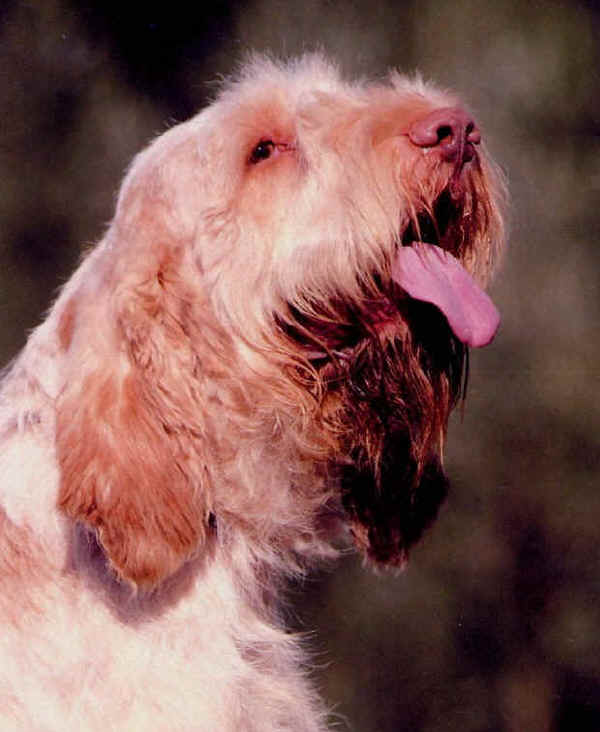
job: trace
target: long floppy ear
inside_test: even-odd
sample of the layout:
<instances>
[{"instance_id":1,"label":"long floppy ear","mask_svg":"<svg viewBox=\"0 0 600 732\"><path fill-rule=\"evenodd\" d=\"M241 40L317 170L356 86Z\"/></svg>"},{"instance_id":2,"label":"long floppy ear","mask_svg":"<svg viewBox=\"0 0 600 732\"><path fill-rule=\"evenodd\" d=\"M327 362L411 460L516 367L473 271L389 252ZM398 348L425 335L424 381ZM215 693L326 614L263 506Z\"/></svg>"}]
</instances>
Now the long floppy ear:
<instances>
[{"instance_id":1,"label":"long floppy ear","mask_svg":"<svg viewBox=\"0 0 600 732\"><path fill-rule=\"evenodd\" d=\"M199 376L198 335L200 327L191 316L197 297L183 279L185 248L161 212L174 209L154 191L136 194L134 185L121 198L132 215L117 212L116 221L97 251L84 264L70 298L66 298L59 326L59 337L67 358L66 384L57 401L56 445L60 471L59 506L68 516L94 529L109 561L119 577L141 587L151 588L177 570L186 560L199 551L207 535L211 504Z\"/></svg>"},{"instance_id":2,"label":"long floppy ear","mask_svg":"<svg viewBox=\"0 0 600 732\"><path fill-rule=\"evenodd\" d=\"M70 302L68 318L73 329L69 358L78 363L57 402L57 449L60 471L59 505L68 516L95 529L107 557L119 576L141 587L152 587L179 568L203 543L210 511L201 413L196 392L195 357L180 314L170 312L164 286L158 275L127 301L119 303L117 315L109 315L103 324L97 320L106 316L103 307L92 319L89 305L79 314L76 303ZM90 320L98 326L95 333L89 327ZM85 317L85 327L78 321Z\"/></svg>"}]
</instances>

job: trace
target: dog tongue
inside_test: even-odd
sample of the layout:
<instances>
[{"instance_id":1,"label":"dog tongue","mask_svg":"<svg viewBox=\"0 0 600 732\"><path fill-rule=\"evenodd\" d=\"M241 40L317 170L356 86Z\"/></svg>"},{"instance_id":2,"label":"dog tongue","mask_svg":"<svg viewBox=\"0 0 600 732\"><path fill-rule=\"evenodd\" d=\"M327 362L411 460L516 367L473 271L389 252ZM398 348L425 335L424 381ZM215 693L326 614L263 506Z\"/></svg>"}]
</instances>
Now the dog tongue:
<instances>
[{"instance_id":1,"label":"dog tongue","mask_svg":"<svg viewBox=\"0 0 600 732\"><path fill-rule=\"evenodd\" d=\"M488 295L483 292L454 256L437 246L420 242L412 245L401 247L392 268L392 279L404 289L411 297L434 304L442 311L457 338L468 346L476 347L485 346L491 342L499 326L500 316L498 311Z\"/></svg>"}]
</instances>

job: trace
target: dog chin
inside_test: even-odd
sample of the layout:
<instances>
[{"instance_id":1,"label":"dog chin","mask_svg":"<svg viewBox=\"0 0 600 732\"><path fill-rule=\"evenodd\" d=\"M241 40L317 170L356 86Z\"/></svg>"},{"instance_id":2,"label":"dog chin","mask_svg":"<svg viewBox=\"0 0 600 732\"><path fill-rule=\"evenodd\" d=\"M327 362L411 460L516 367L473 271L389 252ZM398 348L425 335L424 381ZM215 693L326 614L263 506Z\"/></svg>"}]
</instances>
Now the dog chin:
<instances>
[{"instance_id":1,"label":"dog chin","mask_svg":"<svg viewBox=\"0 0 600 732\"><path fill-rule=\"evenodd\" d=\"M408 449L402 450L401 445L395 442L394 447L387 456L381 475L377 476L369 469L359 469L356 465L346 466L342 473L341 481L343 505L348 515L350 530L356 545L365 558L377 566L402 569L408 561L410 547L419 541L425 530L435 521L439 509L447 495L449 484L438 457L434 456L419 470Z\"/></svg>"},{"instance_id":2,"label":"dog chin","mask_svg":"<svg viewBox=\"0 0 600 732\"><path fill-rule=\"evenodd\" d=\"M409 550L435 518L448 490L448 482L441 464L442 444L450 412L463 393L467 349L454 335L440 311L429 304L406 298L396 304L397 317L393 325L378 330L338 351L322 366L320 374L326 393L324 400L324 419L332 433L339 435L339 451L332 459L332 471L339 481L342 502L355 543L367 558L377 564L401 568L407 560Z\"/></svg>"}]
</instances>

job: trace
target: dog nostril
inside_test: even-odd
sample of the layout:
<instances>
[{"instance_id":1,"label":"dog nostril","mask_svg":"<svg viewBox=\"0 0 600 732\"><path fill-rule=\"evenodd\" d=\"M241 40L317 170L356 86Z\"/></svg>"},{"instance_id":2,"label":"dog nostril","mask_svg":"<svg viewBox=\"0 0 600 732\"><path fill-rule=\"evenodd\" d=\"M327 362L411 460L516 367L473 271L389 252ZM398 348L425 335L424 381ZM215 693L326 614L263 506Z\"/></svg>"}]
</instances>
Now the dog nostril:
<instances>
[{"instance_id":1,"label":"dog nostril","mask_svg":"<svg viewBox=\"0 0 600 732\"><path fill-rule=\"evenodd\" d=\"M428 148L439 147L443 158L448 161L466 161L472 159L474 152L472 145L478 144L482 138L475 123L461 108L455 107L437 109L411 125L408 132L409 138L414 145Z\"/></svg>"},{"instance_id":2,"label":"dog nostril","mask_svg":"<svg viewBox=\"0 0 600 732\"><path fill-rule=\"evenodd\" d=\"M438 128L437 133L437 139L439 143L445 138L453 136L453 128L449 125L443 125Z\"/></svg>"},{"instance_id":3,"label":"dog nostril","mask_svg":"<svg viewBox=\"0 0 600 732\"><path fill-rule=\"evenodd\" d=\"M474 144L479 144L481 140L481 134L474 122L470 122L467 126L466 131L466 138L467 142Z\"/></svg>"}]
</instances>

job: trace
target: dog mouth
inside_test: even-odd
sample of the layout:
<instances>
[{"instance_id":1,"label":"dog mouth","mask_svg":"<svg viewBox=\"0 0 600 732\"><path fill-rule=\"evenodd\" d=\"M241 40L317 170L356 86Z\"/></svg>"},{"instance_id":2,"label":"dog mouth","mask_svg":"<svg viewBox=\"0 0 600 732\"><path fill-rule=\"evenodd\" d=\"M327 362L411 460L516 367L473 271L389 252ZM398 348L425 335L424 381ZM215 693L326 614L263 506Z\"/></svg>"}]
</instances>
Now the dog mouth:
<instances>
[{"instance_id":1,"label":"dog mouth","mask_svg":"<svg viewBox=\"0 0 600 732\"><path fill-rule=\"evenodd\" d=\"M438 197L431 208L424 207L416 212L401 235L400 240L402 246L410 246L416 242L420 242L438 246L451 251L454 255L458 256L458 249L456 237L451 236L452 231L456 229L461 217L461 209L452 198L449 190L444 190Z\"/></svg>"},{"instance_id":2,"label":"dog mouth","mask_svg":"<svg viewBox=\"0 0 600 732\"><path fill-rule=\"evenodd\" d=\"M304 355L318 369L327 363L348 357L363 339L375 337L382 341L394 337L402 325L406 300L420 301L434 306L441 312L455 337L466 346L481 347L491 342L499 326L500 317L495 305L460 262L469 247L467 215L461 202L447 187L430 206L423 206L414 213L397 240L397 246L391 259L389 272L372 275L371 280L376 286L376 292L365 292L364 302L348 304L337 298L326 304L314 304L309 315L290 304L290 319L278 322L288 336L301 345Z\"/></svg>"}]
</instances>

